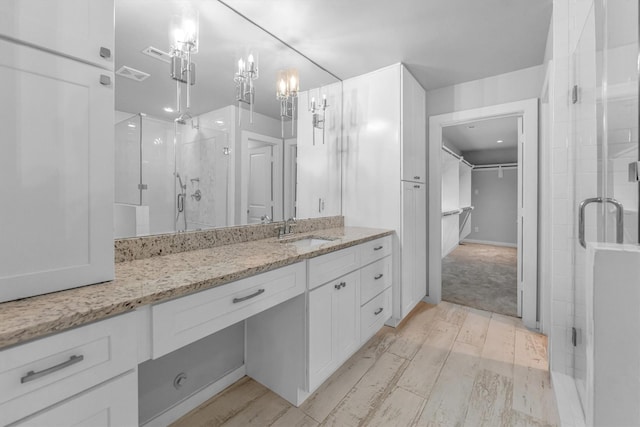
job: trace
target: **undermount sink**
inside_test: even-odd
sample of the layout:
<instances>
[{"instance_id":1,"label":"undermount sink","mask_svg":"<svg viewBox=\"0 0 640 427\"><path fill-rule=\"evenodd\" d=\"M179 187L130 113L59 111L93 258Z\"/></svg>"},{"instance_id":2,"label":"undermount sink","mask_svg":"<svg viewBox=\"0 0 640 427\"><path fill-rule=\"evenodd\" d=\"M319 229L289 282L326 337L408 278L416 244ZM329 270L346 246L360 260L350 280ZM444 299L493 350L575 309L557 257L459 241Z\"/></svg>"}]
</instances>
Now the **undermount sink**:
<instances>
[{"instance_id":1,"label":"undermount sink","mask_svg":"<svg viewBox=\"0 0 640 427\"><path fill-rule=\"evenodd\" d=\"M305 237L296 239L291 239L281 240L280 242L294 245L299 248L308 248L321 245L329 242L332 240L314 236Z\"/></svg>"}]
</instances>

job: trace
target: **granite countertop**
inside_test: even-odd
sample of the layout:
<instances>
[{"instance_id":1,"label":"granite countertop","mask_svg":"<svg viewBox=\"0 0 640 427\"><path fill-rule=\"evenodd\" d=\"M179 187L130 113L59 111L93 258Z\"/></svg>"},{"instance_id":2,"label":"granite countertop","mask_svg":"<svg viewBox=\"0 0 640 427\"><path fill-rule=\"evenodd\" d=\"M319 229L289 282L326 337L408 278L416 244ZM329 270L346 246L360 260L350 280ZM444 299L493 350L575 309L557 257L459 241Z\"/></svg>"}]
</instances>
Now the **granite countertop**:
<instances>
[{"instance_id":1,"label":"granite countertop","mask_svg":"<svg viewBox=\"0 0 640 427\"><path fill-rule=\"evenodd\" d=\"M132 261L116 263L115 280L107 282L9 302L0 303L0 348L17 344L36 338L118 314L131 311L141 306L160 302L224 284L378 238L392 234L392 231L357 227L343 227L296 234L293 238L297 239L307 236L315 236L332 240L317 246L303 248L271 238L227 245Z\"/></svg>"}]
</instances>

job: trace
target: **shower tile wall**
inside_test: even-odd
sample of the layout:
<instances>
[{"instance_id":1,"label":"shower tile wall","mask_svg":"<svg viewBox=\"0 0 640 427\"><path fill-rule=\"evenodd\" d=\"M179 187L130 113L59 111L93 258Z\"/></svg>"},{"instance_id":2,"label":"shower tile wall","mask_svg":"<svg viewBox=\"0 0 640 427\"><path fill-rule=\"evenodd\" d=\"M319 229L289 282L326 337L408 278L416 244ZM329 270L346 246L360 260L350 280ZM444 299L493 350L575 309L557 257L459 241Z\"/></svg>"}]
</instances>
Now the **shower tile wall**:
<instances>
[{"instance_id":1,"label":"shower tile wall","mask_svg":"<svg viewBox=\"0 0 640 427\"><path fill-rule=\"evenodd\" d=\"M227 202L229 157L225 153L225 147L229 146L227 133L205 128L203 123L199 129L186 129L179 133L176 157L177 169L183 178L183 183L187 185L186 194L185 209L187 216L187 226L188 230L227 226ZM200 201L195 197L198 190L200 191Z\"/></svg>"}]
</instances>

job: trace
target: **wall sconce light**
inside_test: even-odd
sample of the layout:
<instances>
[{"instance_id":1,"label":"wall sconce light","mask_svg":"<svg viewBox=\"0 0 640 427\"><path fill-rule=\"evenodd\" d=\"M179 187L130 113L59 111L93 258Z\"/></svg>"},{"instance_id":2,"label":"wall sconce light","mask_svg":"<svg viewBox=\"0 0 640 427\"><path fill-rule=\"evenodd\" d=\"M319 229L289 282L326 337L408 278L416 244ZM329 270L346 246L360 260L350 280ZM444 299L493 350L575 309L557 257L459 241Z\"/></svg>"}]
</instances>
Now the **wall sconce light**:
<instances>
[{"instance_id":1,"label":"wall sconce light","mask_svg":"<svg viewBox=\"0 0 640 427\"><path fill-rule=\"evenodd\" d=\"M312 114L313 136L313 144L315 147L315 129L322 129L322 140L323 146L325 143L325 113L326 109L329 105L327 103L326 94L322 94L322 99L318 105L314 96L313 98L312 96L309 107L309 110Z\"/></svg>"},{"instance_id":2,"label":"wall sconce light","mask_svg":"<svg viewBox=\"0 0 640 427\"><path fill-rule=\"evenodd\" d=\"M181 113L181 83L186 84L186 110L188 111L191 105L190 86L195 84L195 63L192 62L191 55L198 52L199 44L199 27L198 12L190 9L184 9L182 15L174 15L171 19L169 28L169 32L171 48L170 52L171 58L171 78L176 81L176 94L177 112Z\"/></svg>"},{"instance_id":3,"label":"wall sconce light","mask_svg":"<svg viewBox=\"0 0 640 427\"><path fill-rule=\"evenodd\" d=\"M280 102L280 111L282 131L282 135L284 138L284 123L285 119L290 119L292 123L291 130L292 136L295 134L295 118L297 102L297 98L299 90L299 80L298 71L295 69L279 70L277 81L277 98Z\"/></svg>"},{"instance_id":4,"label":"wall sconce light","mask_svg":"<svg viewBox=\"0 0 640 427\"><path fill-rule=\"evenodd\" d=\"M247 59L241 58L238 61L238 69L234 77L234 81L236 86L236 99L238 102L239 113L238 118L238 122L240 125L241 119L242 103L248 104L250 111L250 123L253 123L253 109L255 97L255 88L252 81L255 80L259 77L258 64L258 56L251 53L247 57Z\"/></svg>"}]
</instances>

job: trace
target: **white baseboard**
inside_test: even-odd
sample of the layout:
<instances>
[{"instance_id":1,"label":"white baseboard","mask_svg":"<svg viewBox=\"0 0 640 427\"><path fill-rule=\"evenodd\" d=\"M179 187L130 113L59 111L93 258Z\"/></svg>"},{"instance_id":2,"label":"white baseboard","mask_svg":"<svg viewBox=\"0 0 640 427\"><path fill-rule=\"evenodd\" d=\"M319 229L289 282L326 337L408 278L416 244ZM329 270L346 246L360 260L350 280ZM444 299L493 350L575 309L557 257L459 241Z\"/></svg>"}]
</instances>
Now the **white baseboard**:
<instances>
[{"instance_id":1,"label":"white baseboard","mask_svg":"<svg viewBox=\"0 0 640 427\"><path fill-rule=\"evenodd\" d=\"M517 244L511 243L498 242L481 240L468 239L464 239L461 243L469 243L482 244L496 246L508 247L517 248Z\"/></svg>"},{"instance_id":2,"label":"white baseboard","mask_svg":"<svg viewBox=\"0 0 640 427\"><path fill-rule=\"evenodd\" d=\"M586 427L584 414L579 399L577 390L573 378L567 375L555 371L551 371L551 377L561 426L572 427Z\"/></svg>"},{"instance_id":3,"label":"white baseboard","mask_svg":"<svg viewBox=\"0 0 640 427\"><path fill-rule=\"evenodd\" d=\"M217 381L206 386L182 401L173 406L154 418L142 425L145 427L165 427L174 422L211 398L246 375L246 365L241 366Z\"/></svg>"}]
</instances>

